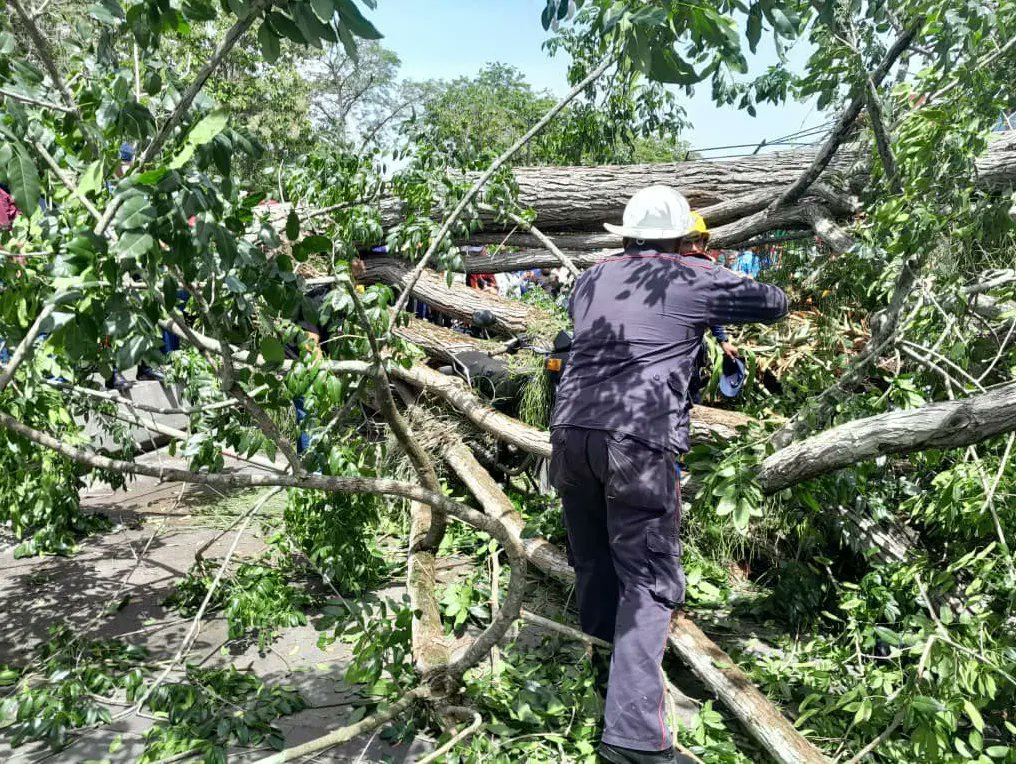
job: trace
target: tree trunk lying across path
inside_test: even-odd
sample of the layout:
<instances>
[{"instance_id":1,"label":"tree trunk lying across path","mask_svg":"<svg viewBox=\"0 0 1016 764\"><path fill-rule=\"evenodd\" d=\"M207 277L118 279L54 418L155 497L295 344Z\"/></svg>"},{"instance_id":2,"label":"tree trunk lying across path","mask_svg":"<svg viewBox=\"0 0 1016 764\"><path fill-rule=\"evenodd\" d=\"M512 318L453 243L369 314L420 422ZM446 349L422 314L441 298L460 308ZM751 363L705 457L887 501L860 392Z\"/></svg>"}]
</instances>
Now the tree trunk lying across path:
<instances>
[{"instance_id":1,"label":"tree trunk lying across path","mask_svg":"<svg viewBox=\"0 0 1016 764\"><path fill-rule=\"evenodd\" d=\"M423 350L428 357L445 363L451 363L456 354L464 352L483 352L489 354L503 350L504 344L475 338L423 320L411 318L406 324L395 329L394 334L405 341L409 342Z\"/></svg>"},{"instance_id":2,"label":"tree trunk lying across path","mask_svg":"<svg viewBox=\"0 0 1016 764\"><path fill-rule=\"evenodd\" d=\"M528 453L544 458L549 458L551 453L549 435L547 431L532 427L493 409L468 388L463 382L422 365L417 364L407 369L396 365L390 372L392 377L436 396L451 406L481 430ZM691 437L693 442L702 442L713 438L730 439L736 435L736 429L752 420L742 413L695 405L692 411Z\"/></svg>"},{"instance_id":3,"label":"tree trunk lying across path","mask_svg":"<svg viewBox=\"0 0 1016 764\"><path fill-rule=\"evenodd\" d=\"M774 705L758 690L727 654L707 637L686 617L678 616L672 622L668 645L692 670L702 683L712 691L774 759L782 764L828 764L828 759L799 733ZM523 521L501 489L479 465L465 446L459 444L444 450L446 460L477 498L485 512L498 520L513 535L522 541L529 561L551 578L569 586L574 585L574 572L561 550L540 537L522 540Z\"/></svg>"},{"instance_id":4,"label":"tree trunk lying across path","mask_svg":"<svg viewBox=\"0 0 1016 764\"><path fill-rule=\"evenodd\" d=\"M494 315L496 328L507 334L519 334L533 331L546 317L543 311L515 300L510 300L460 284L449 285L442 275L432 270L426 270L413 288L412 295L439 312L469 323L477 310L488 310ZM362 280L368 283L380 282L400 289L409 279L412 268L407 261L384 257L372 257L364 260L365 270Z\"/></svg>"},{"instance_id":5,"label":"tree trunk lying across path","mask_svg":"<svg viewBox=\"0 0 1016 764\"><path fill-rule=\"evenodd\" d=\"M916 409L894 411L846 423L790 445L774 453L763 461L758 477L764 491L771 493L834 470L886 454L899 454L931 449L947 449L971 445L991 437L1016 430L1016 383L1008 385L963 399L928 404Z\"/></svg>"}]
</instances>

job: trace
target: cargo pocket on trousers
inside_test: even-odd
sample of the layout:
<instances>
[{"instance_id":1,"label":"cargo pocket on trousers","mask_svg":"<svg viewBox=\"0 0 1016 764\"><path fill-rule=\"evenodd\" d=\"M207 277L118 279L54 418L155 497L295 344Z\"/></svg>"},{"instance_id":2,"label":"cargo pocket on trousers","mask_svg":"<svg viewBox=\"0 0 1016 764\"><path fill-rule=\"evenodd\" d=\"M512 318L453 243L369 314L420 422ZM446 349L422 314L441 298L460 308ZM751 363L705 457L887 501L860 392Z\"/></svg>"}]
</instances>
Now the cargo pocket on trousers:
<instances>
[{"instance_id":1,"label":"cargo pocket on trousers","mask_svg":"<svg viewBox=\"0 0 1016 764\"><path fill-rule=\"evenodd\" d=\"M567 432L562 429L554 429L550 433L551 455L548 472L550 484L559 492L570 485L574 484L574 480L570 480L565 462L566 460L565 449L567 438Z\"/></svg>"},{"instance_id":2,"label":"cargo pocket on trousers","mask_svg":"<svg viewBox=\"0 0 1016 764\"><path fill-rule=\"evenodd\" d=\"M676 530L671 534L650 528L647 532L648 559L653 578L652 596L671 609L683 603L685 591L684 578L680 560L681 546Z\"/></svg>"},{"instance_id":3,"label":"cargo pocket on trousers","mask_svg":"<svg viewBox=\"0 0 1016 764\"><path fill-rule=\"evenodd\" d=\"M612 434L607 440L607 450L609 469L607 488L608 499L633 507L660 513L668 511L673 505L676 494L676 476L672 457L664 452L652 449L627 436Z\"/></svg>"}]
</instances>

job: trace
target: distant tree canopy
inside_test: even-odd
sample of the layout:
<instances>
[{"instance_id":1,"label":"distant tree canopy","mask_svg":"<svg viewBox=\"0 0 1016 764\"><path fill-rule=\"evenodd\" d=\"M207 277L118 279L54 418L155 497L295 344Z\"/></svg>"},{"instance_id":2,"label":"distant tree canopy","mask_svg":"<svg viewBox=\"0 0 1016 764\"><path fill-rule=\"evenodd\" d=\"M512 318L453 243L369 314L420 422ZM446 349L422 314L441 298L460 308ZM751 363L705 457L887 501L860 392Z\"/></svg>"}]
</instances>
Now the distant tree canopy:
<instances>
[{"instance_id":1,"label":"distant tree canopy","mask_svg":"<svg viewBox=\"0 0 1016 764\"><path fill-rule=\"evenodd\" d=\"M462 164L471 167L483 167L514 143L553 105L556 99L552 92L535 90L519 69L502 63L490 63L475 76L432 85L433 95L425 101L419 119L409 126L417 140L426 140L449 152ZM626 164L636 162L671 161L682 159L687 155L687 144L678 137L684 124L682 110L674 104L662 86L646 86L658 99L652 114L640 113L633 87L619 93L615 119L608 121L600 103L593 98L568 108L557 120L520 152L515 161L519 165Z\"/></svg>"}]
</instances>

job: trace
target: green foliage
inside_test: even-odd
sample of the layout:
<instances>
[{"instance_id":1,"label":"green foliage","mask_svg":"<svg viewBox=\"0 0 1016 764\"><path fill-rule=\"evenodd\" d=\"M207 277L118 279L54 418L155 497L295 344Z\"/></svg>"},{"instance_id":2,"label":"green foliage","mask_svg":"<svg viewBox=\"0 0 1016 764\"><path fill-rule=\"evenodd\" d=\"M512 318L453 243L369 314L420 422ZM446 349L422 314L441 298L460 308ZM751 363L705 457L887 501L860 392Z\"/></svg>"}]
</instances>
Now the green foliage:
<instances>
[{"instance_id":1,"label":"green foliage","mask_svg":"<svg viewBox=\"0 0 1016 764\"><path fill-rule=\"evenodd\" d=\"M6 666L0 674L3 685L16 685L0 705L0 727L5 727L5 736L15 748L31 741L42 741L57 751L66 745L73 730L109 722L111 714L102 700L122 690L130 701L138 695L146 676L144 651L118 640L79 640L73 629L65 625L50 626L50 639L39 646L31 670L21 671Z\"/></svg>"},{"instance_id":2,"label":"green foliage","mask_svg":"<svg viewBox=\"0 0 1016 764\"><path fill-rule=\"evenodd\" d=\"M224 669L203 669L188 665L185 680L165 683L157 688L147 703L157 719L156 723L145 735L147 744L140 763L148 764L185 753L201 757L204 762L226 762L229 747L235 745L254 748L264 746L277 750L284 748L284 737L272 723L277 719L302 710L306 704L297 692L291 688L268 686L251 673L239 671L231 666Z\"/></svg>"},{"instance_id":3,"label":"green foliage","mask_svg":"<svg viewBox=\"0 0 1016 764\"><path fill-rule=\"evenodd\" d=\"M484 585L482 576L474 575L465 580L447 585L439 599L442 615L446 621L446 627L458 636L463 634L468 623L483 625L490 620L490 587Z\"/></svg>"},{"instance_id":4,"label":"green foliage","mask_svg":"<svg viewBox=\"0 0 1016 764\"><path fill-rule=\"evenodd\" d=\"M108 518L100 515L86 515L81 512L78 491L82 484L81 478L82 470L68 459L51 451L39 448L19 436L0 429L0 520L20 542L15 551L16 558L45 553L67 554L73 550L77 536L109 528ZM30 405L6 395L5 409L29 425L65 433L69 439L78 439L79 431L56 391L44 386L31 388L34 394Z\"/></svg>"},{"instance_id":5,"label":"green foliage","mask_svg":"<svg viewBox=\"0 0 1016 764\"><path fill-rule=\"evenodd\" d=\"M260 649L265 650L271 643L280 629L306 624L305 608L311 603L311 597L288 581L293 572L287 567L272 563L271 553L258 558L240 561L236 568L226 573L213 594L206 612L223 611L228 623L228 637L234 640L256 637ZM203 602L220 567L217 561L209 559L196 562L184 578L177 582L173 592L163 603L187 616L193 615Z\"/></svg>"},{"instance_id":6,"label":"green foliage","mask_svg":"<svg viewBox=\"0 0 1016 764\"><path fill-rule=\"evenodd\" d=\"M311 491L291 491L284 514L287 540L307 557L315 571L337 590L345 593L361 594L381 581L389 568L377 544L373 531L379 519L380 499L367 495L348 495Z\"/></svg>"},{"instance_id":7,"label":"green foliage","mask_svg":"<svg viewBox=\"0 0 1016 764\"><path fill-rule=\"evenodd\" d=\"M401 603L388 599L364 598L356 601L330 600L323 609L323 617L314 625L321 632L332 630L331 634L322 633L319 637L319 646L324 646L340 639L352 647L352 659L345 673L346 681L363 687L366 694L373 700L393 699L417 682L418 677L413 665L411 649L413 610L408 606L408 595Z\"/></svg>"}]
</instances>

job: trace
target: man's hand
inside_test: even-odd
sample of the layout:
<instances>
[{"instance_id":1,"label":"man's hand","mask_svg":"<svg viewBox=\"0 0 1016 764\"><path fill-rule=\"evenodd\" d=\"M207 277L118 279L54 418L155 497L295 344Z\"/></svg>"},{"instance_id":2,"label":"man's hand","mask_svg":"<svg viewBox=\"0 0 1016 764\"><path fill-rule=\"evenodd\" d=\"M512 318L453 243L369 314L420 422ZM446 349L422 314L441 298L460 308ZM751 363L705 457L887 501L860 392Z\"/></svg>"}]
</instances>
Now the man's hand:
<instances>
[{"instance_id":1,"label":"man's hand","mask_svg":"<svg viewBox=\"0 0 1016 764\"><path fill-rule=\"evenodd\" d=\"M727 341L720 344L725 355L732 359L740 356L737 349L731 342Z\"/></svg>"}]
</instances>

